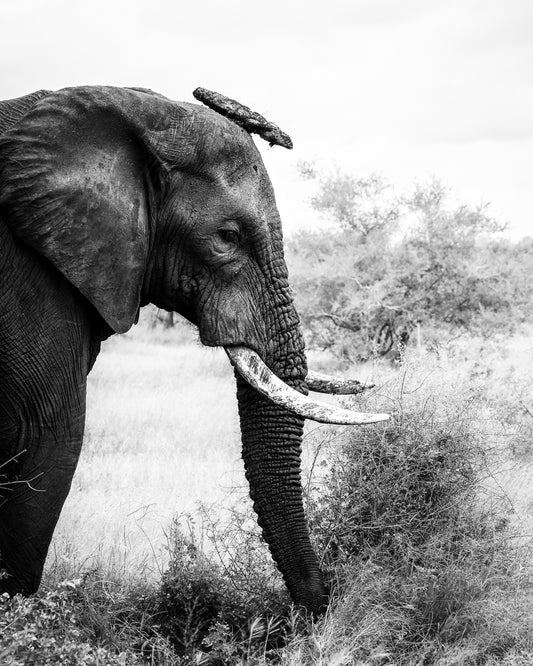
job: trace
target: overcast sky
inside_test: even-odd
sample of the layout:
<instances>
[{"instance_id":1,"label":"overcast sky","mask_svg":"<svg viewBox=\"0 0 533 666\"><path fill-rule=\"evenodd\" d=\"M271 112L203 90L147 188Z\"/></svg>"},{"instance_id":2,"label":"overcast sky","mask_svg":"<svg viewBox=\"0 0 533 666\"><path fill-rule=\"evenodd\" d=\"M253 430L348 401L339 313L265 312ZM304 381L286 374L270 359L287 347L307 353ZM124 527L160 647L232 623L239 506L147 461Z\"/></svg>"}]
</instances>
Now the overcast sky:
<instances>
[{"instance_id":1,"label":"overcast sky","mask_svg":"<svg viewBox=\"0 0 533 666\"><path fill-rule=\"evenodd\" d=\"M294 0L245 1L111 0L0 0L0 97L11 98L37 89L89 84L146 86L177 100L193 101L192 90L199 85L222 92L262 113L292 136L295 148L292 152L259 144L274 185L287 232L314 222L305 201L309 189L300 182L294 166L298 160L316 160L320 164L335 164L360 176L378 171L401 189L436 175L461 199L474 204L490 201L492 214L508 222L514 235L533 234L533 0L332 0L321 2Z\"/></svg>"}]
</instances>

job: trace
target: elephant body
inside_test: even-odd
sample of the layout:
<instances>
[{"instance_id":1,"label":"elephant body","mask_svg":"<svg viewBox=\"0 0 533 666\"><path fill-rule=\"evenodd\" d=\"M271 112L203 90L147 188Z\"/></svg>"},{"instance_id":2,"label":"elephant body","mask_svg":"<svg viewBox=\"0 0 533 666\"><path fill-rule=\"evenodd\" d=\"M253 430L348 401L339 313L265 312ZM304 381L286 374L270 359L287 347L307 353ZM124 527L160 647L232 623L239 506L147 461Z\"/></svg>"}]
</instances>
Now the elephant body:
<instances>
[{"instance_id":1,"label":"elephant body","mask_svg":"<svg viewBox=\"0 0 533 666\"><path fill-rule=\"evenodd\" d=\"M31 593L37 589L54 527L69 490L83 440L86 379L106 336L127 330L136 320L140 306L149 302L184 315L198 327L205 345L244 345L256 351L272 370L289 384L305 392L306 363L297 317L292 304L283 255L281 227L270 182L250 135L233 122L202 106L175 102L145 90L89 87L38 93L0 103L0 476L0 566L9 574L0 580L1 591ZM324 603L324 589L304 520L299 463L303 419L271 403L238 376L237 385L246 471L260 524L295 601L315 611Z\"/></svg>"},{"instance_id":2,"label":"elephant body","mask_svg":"<svg viewBox=\"0 0 533 666\"><path fill-rule=\"evenodd\" d=\"M331 407L304 408L308 377L304 345L289 286L280 221L270 180L250 134L223 114L200 105L175 102L148 90L105 87L85 87L39 92L0 104L0 568L8 573L0 578L0 591L31 593L37 589L54 527L69 490L83 440L86 380L104 338L128 330L137 320L140 306L150 303L182 315L198 327L201 341L208 346L225 346L235 367L244 464L260 526L295 602L315 614L325 605L326 593L305 520L300 477L300 455L304 416L339 423L370 422L367 414L362 421L343 414L331 421ZM239 365L243 350L254 355L258 382L251 381ZM273 390L265 376L281 383L291 400L281 399L279 387Z\"/></svg>"},{"instance_id":3,"label":"elephant body","mask_svg":"<svg viewBox=\"0 0 533 666\"><path fill-rule=\"evenodd\" d=\"M0 321L0 460L3 465L0 472L0 568L4 566L11 575L2 582L5 591L31 593L38 587L47 550L79 457L84 432L86 378L99 350L98 320L89 304L80 299L75 289L44 259L15 239L4 224L0 224L0 302L2 310Z\"/></svg>"}]
</instances>

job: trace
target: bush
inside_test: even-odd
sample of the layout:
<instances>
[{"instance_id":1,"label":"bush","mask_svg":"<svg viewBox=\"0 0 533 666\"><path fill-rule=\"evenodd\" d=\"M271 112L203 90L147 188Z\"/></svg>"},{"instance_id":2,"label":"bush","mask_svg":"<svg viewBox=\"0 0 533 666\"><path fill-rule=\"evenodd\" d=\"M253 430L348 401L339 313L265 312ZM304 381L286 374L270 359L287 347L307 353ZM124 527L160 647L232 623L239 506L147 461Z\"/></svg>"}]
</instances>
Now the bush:
<instances>
[{"instance_id":1,"label":"bush","mask_svg":"<svg viewBox=\"0 0 533 666\"><path fill-rule=\"evenodd\" d=\"M84 577L56 583L50 590L43 589L35 596L25 598L18 595L11 599L6 595L0 596L0 663L16 666L57 664L74 666L100 664L107 666L153 664L159 666L174 666L180 663L170 644L157 630L155 614L156 589L134 580L125 582L102 579L95 570L84 573Z\"/></svg>"},{"instance_id":2,"label":"bush","mask_svg":"<svg viewBox=\"0 0 533 666\"><path fill-rule=\"evenodd\" d=\"M199 538L191 527L185 535L177 520L174 524L170 535L171 555L169 567L163 577L158 612L158 630L166 634L186 663L245 664L261 663L276 654L293 626L292 611L287 593L262 541L248 501L243 508L233 508L229 522L223 524L204 506L200 508L202 531Z\"/></svg>"},{"instance_id":3,"label":"bush","mask_svg":"<svg viewBox=\"0 0 533 666\"><path fill-rule=\"evenodd\" d=\"M394 198L389 187L380 177L357 178L338 171L320 173L308 165L302 165L301 174L315 181L316 191L310 205L329 220L329 227L314 232L302 231L287 240L287 257L296 299L309 346L316 349L333 348L351 362L389 354L395 359L397 344L406 344L415 331L422 330L425 343L433 330L471 333L489 336L498 331L512 334L517 325L533 319L533 303L528 278L533 250L531 238L515 243L500 237L503 226L488 215L486 206L455 205L449 192L437 181L415 186L410 194Z\"/></svg>"},{"instance_id":4,"label":"bush","mask_svg":"<svg viewBox=\"0 0 533 666\"><path fill-rule=\"evenodd\" d=\"M39 597L24 598L18 595L11 600L6 593L0 597L0 663L15 666L41 666L45 664L57 664L63 666L73 666L92 665L100 663L112 666L132 666L142 663L137 654L128 649L117 651L95 645L85 627L81 617L84 612L77 596L78 581L66 581L57 589L50 591Z\"/></svg>"},{"instance_id":5,"label":"bush","mask_svg":"<svg viewBox=\"0 0 533 666\"><path fill-rule=\"evenodd\" d=\"M323 471L309 490L308 512L314 538L335 592L328 616L310 641L299 637L291 646L287 663L306 664L338 659L343 663L448 664L482 664L515 654L530 658L533 652L533 576L529 541L519 540L509 521L512 506L484 483L500 450L490 451L483 438L487 426L480 420L487 397L478 384L460 392L461 377L450 378L442 371L421 374L417 368L407 367L379 394L370 397L362 409L383 412L385 396L396 405L394 419L389 425L345 430L342 436L327 433L317 447L314 468Z\"/></svg>"},{"instance_id":6,"label":"bush","mask_svg":"<svg viewBox=\"0 0 533 666\"><path fill-rule=\"evenodd\" d=\"M402 418L386 428L370 428L359 431L349 430L345 433L341 447L333 456L320 488L315 487L309 502L311 524L327 564L334 570L356 558L371 557L383 564L405 562L409 567L418 557L418 550L436 533L462 523L475 502L476 479L484 457L480 448L465 437L465 425L463 421L454 422L449 429L429 414L404 414Z\"/></svg>"}]
</instances>

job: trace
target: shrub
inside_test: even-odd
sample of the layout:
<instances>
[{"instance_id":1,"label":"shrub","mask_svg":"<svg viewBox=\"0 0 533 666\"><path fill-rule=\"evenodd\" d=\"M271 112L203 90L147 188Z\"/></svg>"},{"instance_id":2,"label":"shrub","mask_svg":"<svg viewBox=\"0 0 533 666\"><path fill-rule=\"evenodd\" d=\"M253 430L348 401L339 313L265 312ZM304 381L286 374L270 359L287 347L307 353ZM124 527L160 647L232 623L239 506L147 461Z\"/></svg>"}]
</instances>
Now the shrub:
<instances>
[{"instance_id":1,"label":"shrub","mask_svg":"<svg viewBox=\"0 0 533 666\"><path fill-rule=\"evenodd\" d=\"M136 654L128 649L117 651L96 645L90 639L89 633L85 631L81 620L82 608L74 600L79 581L67 581L57 589L50 591L39 597L24 598L18 595L11 600L6 593L0 597L0 663L15 666L24 666L50 664L80 666L100 663L112 666L116 665L128 666L142 663Z\"/></svg>"},{"instance_id":2,"label":"shrub","mask_svg":"<svg viewBox=\"0 0 533 666\"><path fill-rule=\"evenodd\" d=\"M288 663L322 663L330 659L345 663L370 663L423 664L480 664L514 654L531 656L533 649L533 579L528 548L509 525L510 504L483 484L491 474L492 453L483 440L486 428L480 415L487 396L476 385L461 392L445 373L437 371L422 378L416 368L407 367L379 394L369 398L366 411L384 411L384 393L396 406L393 421L386 426L370 426L363 429L346 429L341 436L326 433L318 448L314 468L323 472L309 490L308 511L312 532L335 594L328 616L311 641L299 638L289 650Z\"/></svg>"},{"instance_id":3,"label":"shrub","mask_svg":"<svg viewBox=\"0 0 533 666\"><path fill-rule=\"evenodd\" d=\"M329 568L335 569L359 557L371 557L382 563L404 563L409 566L417 559L419 549L436 533L462 523L475 502L476 479L483 460L482 450L465 436L465 424L461 421L451 424L438 423L430 414L406 414L386 428L349 429L344 434L342 444L333 456L320 488L316 485L308 501L312 531Z\"/></svg>"},{"instance_id":4,"label":"shrub","mask_svg":"<svg viewBox=\"0 0 533 666\"><path fill-rule=\"evenodd\" d=\"M154 602L156 598L156 590L138 581L113 581L104 579L94 570L85 573L83 577L56 583L52 589L43 589L34 597L25 598L18 595L11 599L6 595L0 596L0 663L14 666L60 664L77 666L99 664L107 666L151 664L159 666L173 666L180 663L167 639L158 632L155 620Z\"/></svg>"},{"instance_id":5,"label":"shrub","mask_svg":"<svg viewBox=\"0 0 533 666\"><path fill-rule=\"evenodd\" d=\"M259 534L248 501L243 508L233 507L229 521L223 524L219 517L215 518L207 507L200 507L202 530L199 538L191 527L186 535L176 519L170 534L171 557L169 567L163 577L158 614L158 629L166 634L186 663L247 664L263 662L279 650L292 626L290 601Z\"/></svg>"}]
</instances>

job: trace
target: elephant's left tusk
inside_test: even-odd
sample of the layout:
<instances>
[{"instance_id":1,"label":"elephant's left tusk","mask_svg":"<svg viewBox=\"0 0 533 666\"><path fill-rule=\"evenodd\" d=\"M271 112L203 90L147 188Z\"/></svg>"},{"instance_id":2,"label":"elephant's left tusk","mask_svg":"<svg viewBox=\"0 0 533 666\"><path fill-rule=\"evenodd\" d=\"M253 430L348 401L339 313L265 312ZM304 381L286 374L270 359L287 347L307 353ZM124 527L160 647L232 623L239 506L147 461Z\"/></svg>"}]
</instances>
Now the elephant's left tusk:
<instances>
[{"instance_id":1,"label":"elephant's left tusk","mask_svg":"<svg viewBox=\"0 0 533 666\"><path fill-rule=\"evenodd\" d=\"M305 418L324 423L347 425L361 425L383 421L389 418L388 414L377 414L356 412L313 400L287 385L272 372L255 352L242 346L226 347L225 350L234 366L248 383L273 402Z\"/></svg>"},{"instance_id":2,"label":"elephant's left tusk","mask_svg":"<svg viewBox=\"0 0 533 666\"><path fill-rule=\"evenodd\" d=\"M363 392L364 390L373 388L376 384L366 384L354 379L340 378L313 371L309 371L306 378L306 382L309 390L316 392L328 394L348 395L352 394L354 395Z\"/></svg>"}]
</instances>

